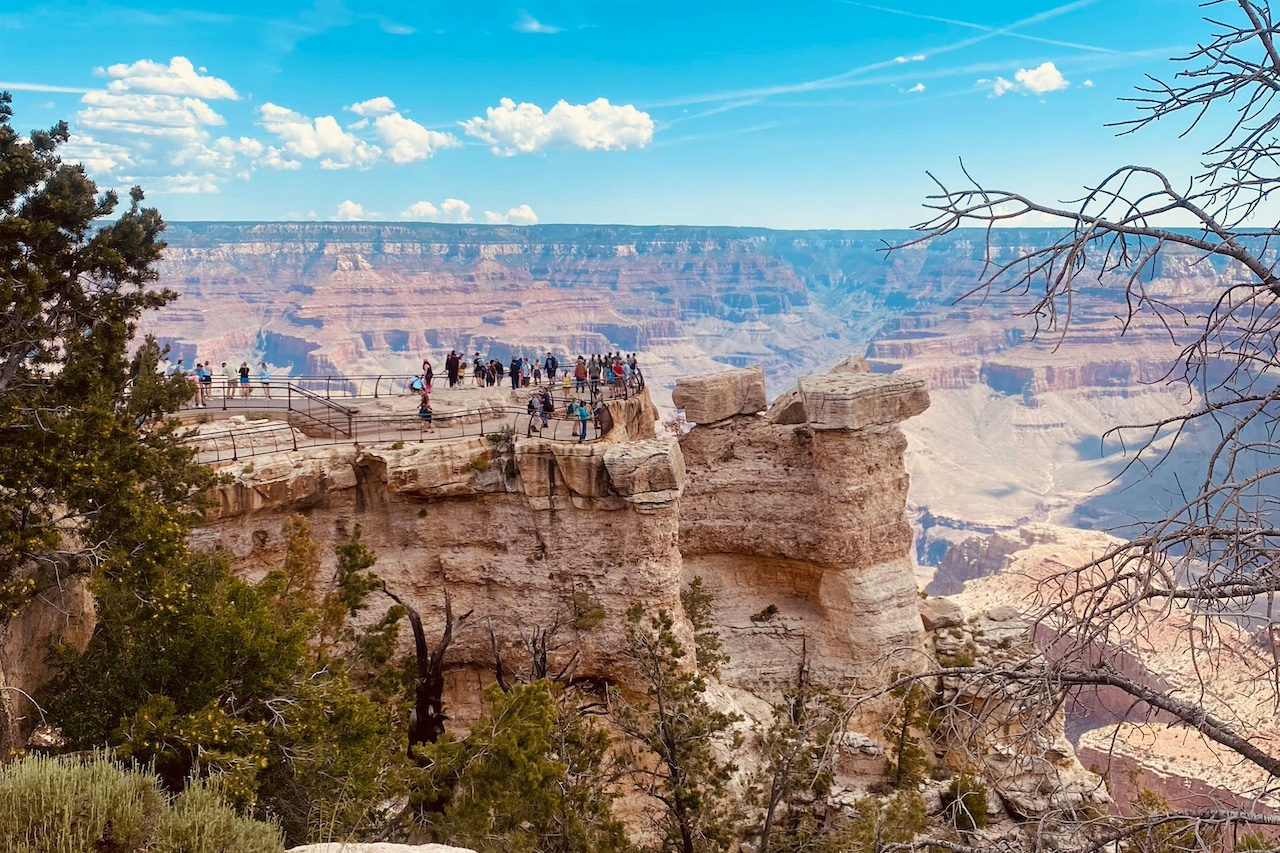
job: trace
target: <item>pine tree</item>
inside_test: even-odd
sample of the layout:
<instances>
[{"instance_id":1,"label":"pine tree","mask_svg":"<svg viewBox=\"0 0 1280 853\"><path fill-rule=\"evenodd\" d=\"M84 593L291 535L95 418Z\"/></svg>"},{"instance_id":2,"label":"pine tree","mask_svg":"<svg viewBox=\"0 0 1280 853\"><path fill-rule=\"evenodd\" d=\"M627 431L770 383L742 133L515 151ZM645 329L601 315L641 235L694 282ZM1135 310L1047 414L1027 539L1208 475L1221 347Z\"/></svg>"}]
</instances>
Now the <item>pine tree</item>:
<instances>
[{"instance_id":1,"label":"pine tree","mask_svg":"<svg viewBox=\"0 0 1280 853\"><path fill-rule=\"evenodd\" d=\"M653 754L657 761L655 768L646 755L636 762L635 774L642 790L662 803L663 850L684 853L712 853L730 847L735 819L727 788L736 766L718 755L717 745L737 749L740 739L729 732L738 717L712 709L705 696L706 680L686 664L686 651L675 635L673 617L666 609L647 619L638 604L627 611L627 634L630 658L639 682L645 689L645 701L631 705L619 700L617 719L622 730Z\"/></svg>"}]
</instances>

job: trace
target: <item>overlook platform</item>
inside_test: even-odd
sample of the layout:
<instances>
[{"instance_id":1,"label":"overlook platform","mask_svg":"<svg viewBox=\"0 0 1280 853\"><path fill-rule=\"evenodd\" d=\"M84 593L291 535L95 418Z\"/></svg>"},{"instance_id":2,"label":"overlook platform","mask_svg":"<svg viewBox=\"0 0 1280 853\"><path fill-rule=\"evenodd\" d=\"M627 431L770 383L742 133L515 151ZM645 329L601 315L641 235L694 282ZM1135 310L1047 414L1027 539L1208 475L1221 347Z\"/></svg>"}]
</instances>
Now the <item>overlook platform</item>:
<instances>
[{"instance_id":1,"label":"overlook platform","mask_svg":"<svg viewBox=\"0 0 1280 853\"><path fill-rule=\"evenodd\" d=\"M251 382L244 397L240 387L215 382L202 406L194 399L179 411L178 417L197 428L185 441L198 448L197 460L210 465L269 453L338 444L418 443L499 434L540 438L552 442L578 443L580 418L568 415L568 405L582 401L591 409L585 442L596 442L606 435L613 421L608 405L646 392L642 375L627 383L590 383L579 393L573 383L512 388L508 385L476 386L469 380L450 389L438 381L431 396L433 417L430 423L419 417L419 392L410 390L411 376L347 377L334 376L318 377L301 376L271 383L269 398L260 384ZM528 402L535 391L550 391L554 406L543 427L541 415L528 412Z\"/></svg>"}]
</instances>

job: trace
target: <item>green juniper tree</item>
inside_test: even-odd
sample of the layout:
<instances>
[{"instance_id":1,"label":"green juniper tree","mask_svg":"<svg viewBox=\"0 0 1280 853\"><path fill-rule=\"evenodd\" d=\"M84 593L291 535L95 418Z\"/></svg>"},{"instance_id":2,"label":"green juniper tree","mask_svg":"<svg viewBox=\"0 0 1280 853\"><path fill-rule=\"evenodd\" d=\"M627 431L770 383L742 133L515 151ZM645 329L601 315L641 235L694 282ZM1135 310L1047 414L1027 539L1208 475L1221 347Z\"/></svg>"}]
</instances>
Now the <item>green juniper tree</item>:
<instances>
[{"instance_id":1,"label":"green juniper tree","mask_svg":"<svg viewBox=\"0 0 1280 853\"><path fill-rule=\"evenodd\" d=\"M728 849L734 837L735 817L727 786L737 766L719 756L717 746L739 747L741 738L729 732L738 717L713 709L705 697L706 679L687 664L687 652L676 636L674 617L663 608L648 618L639 604L628 609L626 630L631 663L639 683L645 688L645 700L630 705L619 698L617 720L623 731L652 754L638 757L634 771L642 791L661 802L661 850L683 853L709 853Z\"/></svg>"},{"instance_id":2,"label":"green juniper tree","mask_svg":"<svg viewBox=\"0 0 1280 853\"><path fill-rule=\"evenodd\" d=\"M332 624L335 602L343 602L343 617L358 611L374 581L367 573L371 557L358 538L338 549L338 586L326 592L317 589L318 554L306 520L295 516L284 525L290 548L282 566L254 584L235 576L220 555L187 553L169 563L163 578L149 585L105 586L99 598L99 624L85 654L65 656L48 704L51 718L62 726L71 748L113 745L118 756L152 765L171 789L181 789L191 777L216 777L221 790L242 808L279 820L290 842L341 839L385 825L381 804L403 789L403 745L392 709L362 691L359 633ZM347 637L336 649L328 636Z\"/></svg>"}]
</instances>

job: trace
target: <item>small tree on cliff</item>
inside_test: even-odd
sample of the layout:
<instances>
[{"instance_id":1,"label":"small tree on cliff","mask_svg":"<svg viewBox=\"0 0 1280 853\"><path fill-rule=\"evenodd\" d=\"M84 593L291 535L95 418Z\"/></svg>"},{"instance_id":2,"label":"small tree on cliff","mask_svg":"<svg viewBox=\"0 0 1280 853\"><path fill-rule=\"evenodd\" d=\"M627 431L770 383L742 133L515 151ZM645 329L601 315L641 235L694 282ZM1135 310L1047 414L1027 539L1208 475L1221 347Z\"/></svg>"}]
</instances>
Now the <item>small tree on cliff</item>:
<instances>
[{"instance_id":1,"label":"small tree on cliff","mask_svg":"<svg viewBox=\"0 0 1280 853\"><path fill-rule=\"evenodd\" d=\"M997 691L1030 722L1050 719L1073 695L1104 688L1127 694L1136 715L1183 724L1220 750L1260 769L1272 783L1280 776L1280 751L1245 727L1206 689L1179 689L1131 677L1117 656L1124 648L1149 642L1149 630L1169 613L1185 614L1193 627L1185 632L1205 675L1219 663L1222 618L1261 627L1259 652L1275 658L1277 623L1272 606L1280 587L1280 468L1275 465L1280 394L1275 372L1280 324L1280 274L1276 269L1276 241L1280 236L1273 199L1280 186L1280 29L1266 0L1211 0L1213 35L1179 61L1183 67L1168 83L1153 77L1133 101L1140 114L1120 127L1123 133L1137 132L1161 120L1184 120L1184 127L1212 134L1198 174L1177 180L1148 165L1123 165L1109 172L1075 204L1043 204L1014 191L985 187L965 172L966 186L954 189L940 181L927 206L935 213L908 247L968 225L987 228L986 263L971 295L995 292L1027 297L1025 310L1041 333L1069 334L1074 296L1084 287L1115 289L1128 303L1127 321L1154 315L1183 350L1164 379L1187 386L1195 403L1178 416L1116 430L1138 430L1138 451L1130 465L1155 465L1195 433L1216 437L1196 478L1184 479L1171 505L1135 526L1127 540L1083 567L1072 567L1040 584L1037 618L1042 629L1061 638L1045 657L1017 667L956 669L953 674L978 680L973 696ZM1102 819L1089 832L1091 848L1127 843L1163 824L1176 824L1191 848L1211 848L1227 827L1275 826L1275 817L1249 805L1257 791L1240 790L1232 802L1182 815L1165 808L1129 819ZM1219 293L1208 294L1204 315L1187 317L1147 287L1150 275L1168 246L1192 250L1206 268L1229 272ZM990 230L1030 214L1056 221L1063 227L1049 244L1000 258ZM1269 703L1280 702L1280 665L1266 685ZM1173 447L1161 452L1155 442L1161 436L1173 438Z\"/></svg>"},{"instance_id":2,"label":"small tree on cliff","mask_svg":"<svg viewBox=\"0 0 1280 853\"><path fill-rule=\"evenodd\" d=\"M689 666L684 646L676 636L674 618L665 609L648 618L639 604L628 609L626 631L630 658L640 684L646 689L646 700L633 706L619 700L616 718L621 729L651 753L638 756L633 769L641 791L662 803L659 827L663 853L711 853L729 848L733 836L734 820L726 788L737 767L717 755L717 746L738 747L739 738L728 733L736 717L713 709L705 699L706 680Z\"/></svg>"}]
</instances>

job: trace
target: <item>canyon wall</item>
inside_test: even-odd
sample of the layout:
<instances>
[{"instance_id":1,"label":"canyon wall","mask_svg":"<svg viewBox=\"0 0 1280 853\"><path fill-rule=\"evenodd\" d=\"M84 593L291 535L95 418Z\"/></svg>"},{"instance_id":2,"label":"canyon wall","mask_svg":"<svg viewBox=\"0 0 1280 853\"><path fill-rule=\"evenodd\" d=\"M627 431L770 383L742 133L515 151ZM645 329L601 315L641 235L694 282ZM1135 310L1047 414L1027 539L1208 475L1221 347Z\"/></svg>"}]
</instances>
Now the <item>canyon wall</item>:
<instances>
[{"instance_id":1,"label":"canyon wall","mask_svg":"<svg viewBox=\"0 0 1280 853\"><path fill-rule=\"evenodd\" d=\"M732 658L722 675L725 686L771 700L795 681L802 663L825 682L862 687L882 684L892 671L922 666L923 637L910 565L911 533L904 511L908 480L901 464L905 441L897 423L926 409L928 397L920 381L852 373L801 381L810 415L788 424L744 407L740 399L763 399L763 373L757 368L722 375L720 385L758 387L759 393L729 394L740 402L678 438L655 436L655 409L646 394L610 403L616 427L603 441L577 444L495 436L390 446L343 446L265 455L221 468L231 478L213 491L215 506L193 538L196 547L223 551L249 576L281 563L285 546L281 524L291 512L307 515L326 556L358 526L379 557L375 570L393 590L422 611L429 632L440 630L444 590L452 595L454 613L471 613L450 651L450 700L461 720L474 713L494 668L490 631L503 643L559 623L562 664L576 651L578 678L628 688L624 615L630 606L676 613L681 637L692 642L679 597L683 584L701 575L715 598L715 620Z\"/></svg>"}]
</instances>

